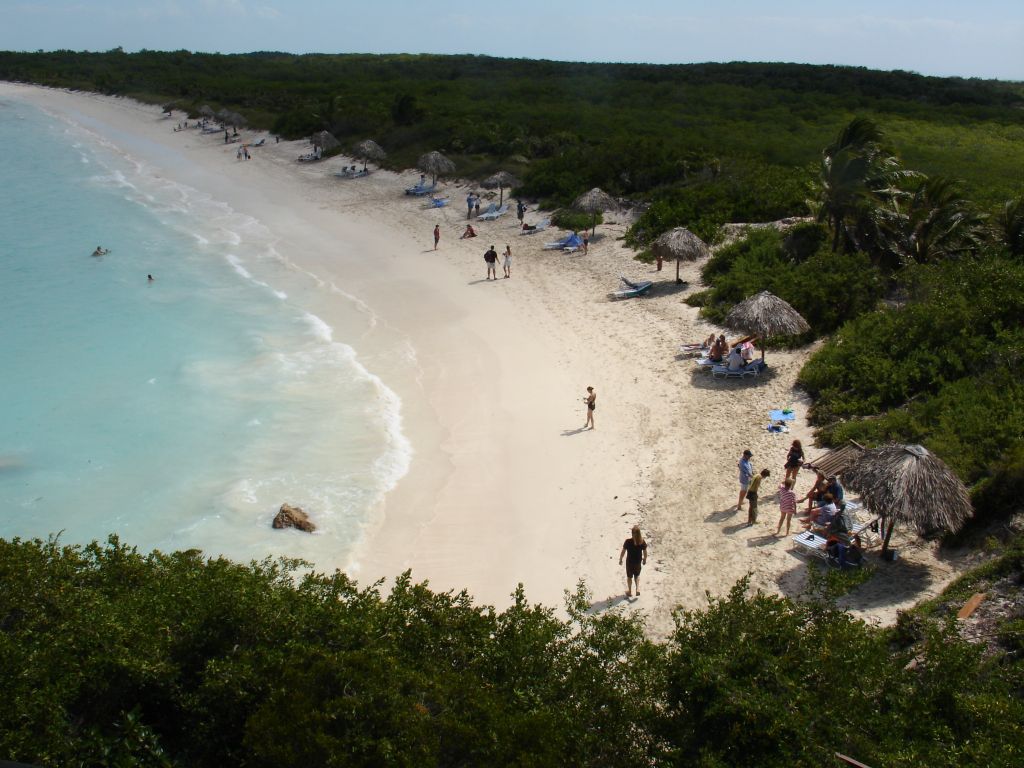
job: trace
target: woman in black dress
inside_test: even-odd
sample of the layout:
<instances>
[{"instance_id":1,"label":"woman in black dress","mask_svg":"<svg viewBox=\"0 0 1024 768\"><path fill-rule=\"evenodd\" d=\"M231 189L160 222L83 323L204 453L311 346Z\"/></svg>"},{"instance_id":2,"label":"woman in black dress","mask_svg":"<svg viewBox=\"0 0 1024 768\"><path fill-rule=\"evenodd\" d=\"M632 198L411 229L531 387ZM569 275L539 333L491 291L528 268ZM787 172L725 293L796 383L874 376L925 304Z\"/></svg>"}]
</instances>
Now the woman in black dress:
<instances>
[{"instance_id":1,"label":"woman in black dress","mask_svg":"<svg viewBox=\"0 0 1024 768\"><path fill-rule=\"evenodd\" d=\"M794 440L789 450L785 464L785 475L784 480L791 478L795 482L800 468L804 460L804 455L800 440Z\"/></svg>"},{"instance_id":2,"label":"woman in black dress","mask_svg":"<svg viewBox=\"0 0 1024 768\"><path fill-rule=\"evenodd\" d=\"M625 556L626 562L627 596L632 596L633 581L636 587L636 595L640 596L639 585L639 578L642 566L646 564L647 556L647 545L642 536L639 526L634 526L631 530L631 537L624 542L620 555L619 562L620 567Z\"/></svg>"}]
</instances>

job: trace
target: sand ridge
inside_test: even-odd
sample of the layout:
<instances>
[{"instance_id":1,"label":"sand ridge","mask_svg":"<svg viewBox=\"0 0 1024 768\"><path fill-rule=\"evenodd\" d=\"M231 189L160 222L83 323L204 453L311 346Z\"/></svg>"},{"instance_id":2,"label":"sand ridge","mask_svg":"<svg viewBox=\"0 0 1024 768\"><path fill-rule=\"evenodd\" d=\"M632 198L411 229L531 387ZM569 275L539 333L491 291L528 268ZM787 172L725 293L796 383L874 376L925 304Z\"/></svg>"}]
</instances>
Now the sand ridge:
<instances>
[{"instance_id":1,"label":"sand ridge","mask_svg":"<svg viewBox=\"0 0 1024 768\"><path fill-rule=\"evenodd\" d=\"M311 299L328 322L345 295L356 296L377 319L372 332L352 345L404 400L404 427L416 451L410 472L384 502L382 516L350 569L363 582L393 577L406 568L438 589L467 589L480 601L504 606L517 582L524 582L529 600L559 605L563 591L584 580L593 594L594 610L642 610L654 636L670 633L674 607L697 608L749 573L754 588L796 597L806 586L806 562L785 539L772 536L779 515L774 493L791 438L802 439L809 458L817 455L806 419L807 401L793 384L811 349L767 353L770 374L755 381L715 381L678 355L678 346L723 330L704 322L682 299L700 287L699 265L682 265L686 286L676 286L674 263L658 273L622 244L629 212L609 213L586 254L542 250L542 244L566 234L556 230L520 237L514 211L494 222L473 222L480 236L459 241L466 220L465 193L481 191L484 205L498 197L465 180L440 184L451 205L436 210L401 191L418 180L418 172L376 172L364 179L338 179L333 173L357 161L341 156L306 165L295 161L309 146L246 131L245 139L267 138L248 162L235 159L236 145L223 145L223 136L171 131L183 114L164 119L158 108L123 99L3 83L0 90L66 116L139 139L127 148L170 176L208 192L264 223L281 238L278 248L290 266L317 276L324 290ZM898 610L940 590L959 570L959 562L940 560L936 548L897 530L902 560L879 567L870 581L845 606L869 621L890 623ZM626 602L618 552L632 525L640 524L651 548L640 599ZM752 449L755 469L768 468L757 525L746 527L746 513L736 513L736 464L743 449ZM507 242L513 249L512 278L485 282L483 252L493 243L500 254ZM656 281L648 297L609 302L620 275ZM798 417L787 436L768 433L768 410L793 406ZM583 431L585 386L597 389L596 431ZM439 250L431 249L435 223L443 229ZM796 490L802 496L812 477L803 471ZM545 215L531 210L525 220L535 223Z\"/></svg>"}]
</instances>

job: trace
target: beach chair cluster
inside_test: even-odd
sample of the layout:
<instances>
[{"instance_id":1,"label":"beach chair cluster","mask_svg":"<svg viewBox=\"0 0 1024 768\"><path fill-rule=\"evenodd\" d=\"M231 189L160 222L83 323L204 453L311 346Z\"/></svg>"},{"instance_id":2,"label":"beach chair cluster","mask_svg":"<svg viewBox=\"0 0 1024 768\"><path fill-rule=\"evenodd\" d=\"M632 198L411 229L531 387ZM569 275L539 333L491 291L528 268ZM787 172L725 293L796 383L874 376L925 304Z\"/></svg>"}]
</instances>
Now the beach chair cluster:
<instances>
[{"instance_id":1,"label":"beach chair cluster","mask_svg":"<svg viewBox=\"0 0 1024 768\"><path fill-rule=\"evenodd\" d=\"M334 174L335 177L346 179L350 179L361 178L369 175L371 171L367 169L358 169L356 165L351 166L346 166Z\"/></svg>"},{"instance_id":2,"label":"beach chair cluster","mask_svg":"<svg viewBox=\"0 0 1024 768\"><path fill-rule=\"evenodd\" d=\"M848 532L842 536L824 534L811 528L791 537L795 551L813 557L819 558L837 566L860 566L864 550L873 546L878 542L874 534L877 529L878 517L863 521L857 518L861 508L860 502L848 501L843 504L840 514L845 514L852 523Z\"/></svg>"},{"instance_id":3,"label":"beach chair cluster","mask_svg":"<svg viewBox=\"0 0 1024 768\"><path fill-rule=\"evenodd\" d=\"M706 373L710 372L714 378L729 379L739 379L756 378L767 369L767 364L762 360L751 360L739 367L732 367L723 360L714 360L707 356L707 350L702 345L699 350L701 354L695 363L698 370ZM757 337L749 335L728 343L730 349L747 344L751 344ZM681 350L686 354L689 350L698 351L696 345L682 345Z\"/></svg>"},{"instance_id":4,"label":"beach chair cluster","mask_svg":"<svg viewBox=\"0 0 1024 768\"><path fill-rule=\"evenodd\" d=\"M413 196L424 196L432 194L436 189L436 183L428 184L422 180L413 186L405 189L405 194Z\"/></svg>"}]
</instances>

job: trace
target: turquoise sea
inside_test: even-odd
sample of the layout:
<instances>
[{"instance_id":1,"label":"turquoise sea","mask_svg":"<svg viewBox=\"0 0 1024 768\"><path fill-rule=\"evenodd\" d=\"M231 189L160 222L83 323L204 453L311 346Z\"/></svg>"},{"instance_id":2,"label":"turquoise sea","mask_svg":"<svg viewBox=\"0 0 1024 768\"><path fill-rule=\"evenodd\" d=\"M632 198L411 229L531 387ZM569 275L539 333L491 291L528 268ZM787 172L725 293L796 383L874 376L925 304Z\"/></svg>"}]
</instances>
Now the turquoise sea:
<instances>
[{"instance_id":1,"label":"turquoise sea","mask_svg":"<svg viewBox=\"0 0 1024 768\"><path fill-rule=\"evenodd\" d=\"M0 361L0 537L45 538L59 533L61 542L82 543L114 533L142 550L196 548L245 560L279 554L304 557L326 567L345 566L370 526L379 501L407 470L411 450L401 431L401 402L362 362L350 345L366 328L332 328L303 306L303 296L315 290L314 277L286 269L276 250L274 232L218 201L161 177L90 128L50 116L24 102L0 99ZM270 530L270 520L283 500L308 508L321 528L315 535ZM107 256L92 257L97 244L111 250Z\"/></svg>"}]
</instances>

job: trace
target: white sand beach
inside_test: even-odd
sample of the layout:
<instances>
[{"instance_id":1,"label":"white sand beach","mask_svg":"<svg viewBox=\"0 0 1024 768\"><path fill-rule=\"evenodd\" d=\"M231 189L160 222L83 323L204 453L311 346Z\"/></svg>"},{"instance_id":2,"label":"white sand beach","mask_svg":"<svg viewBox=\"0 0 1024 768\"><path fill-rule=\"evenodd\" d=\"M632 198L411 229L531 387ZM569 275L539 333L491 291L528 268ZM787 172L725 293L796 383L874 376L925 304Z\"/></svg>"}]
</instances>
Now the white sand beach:
<instances>
[{"instance_id":1,"label":"white sand beach","mask_svg":"<svg viewBox=\"0 0 1024 768\"><path fill-rule=\"evenodd\" d=\"M563 591L585 580L597 610L642 610L654 637L671 632L673 608L704 606L706 593L721 595L747 573L754 588L796 597L806 585L806 561L785 538L772 537L779 516L774 492L791 438L803 439L808 458L819 455L806 422L807 403L793 384L811 349L767 353L770 374L755 381L715 381L678 356L678 345L719 333L682 300L700 286L699 265L683 265L688 287L676 287L674 263L657 273L622 243L629 212L607 214L587 254L540 250L564 232L519 236L514 211L494 222L474 222L480 237L462 241L466 193L478 185L453 179L440 185L452 201L447 208L427 210L422 199L402 195L420 174L377 171L365 179L339 180L333 172L357 161L343 156L307 165L295 162L309 144L268 140L247 163L217 136L171 130L184 116L163 117L159 108L124 99L1 83L0 95L16 97L81 123L168 177L196 188L260 221L279 238L277 249L291 267L316 276L323 289L309 300L326 321L352 309L340 292L358 297L380 320L370 334L350 342L403 401L403 429L415 449L411 469L385 501L382 520L353 563L344 564L362 584L411 570L438 590L466 589L480 602L506 606L517 583L523 582L529 601L561 606ZM897 611L939 591L963 565L897 528L900 561L877 565L873 577L845 606L868 621L890 623ZM746 513L736 513L736 463L745 447L753 451L755 469L770 468L757 525L746 527ZM640 524L651 549L639 599L626 601L618 551L633 524ZM483 252L491 245L513 248L512 278L486 282ZM649 297L615 302L606 299L621 275L656 281ZM766 432L770 408L793 407L798 417L788 436ZM583 430L585 388L592 384L598 393L595 431ZM415 374L377 350L401 348L415 356ZM814 474L803 471L796 490L802 496ZM437 223L443 232L436 252L431 233ZM525 220L535 222L544 215L531 209ZM246 131L247 141L265 135Z\"/></svg>"}]
</instances>

